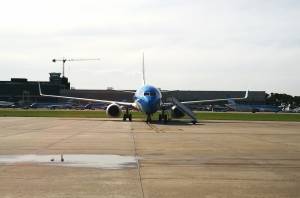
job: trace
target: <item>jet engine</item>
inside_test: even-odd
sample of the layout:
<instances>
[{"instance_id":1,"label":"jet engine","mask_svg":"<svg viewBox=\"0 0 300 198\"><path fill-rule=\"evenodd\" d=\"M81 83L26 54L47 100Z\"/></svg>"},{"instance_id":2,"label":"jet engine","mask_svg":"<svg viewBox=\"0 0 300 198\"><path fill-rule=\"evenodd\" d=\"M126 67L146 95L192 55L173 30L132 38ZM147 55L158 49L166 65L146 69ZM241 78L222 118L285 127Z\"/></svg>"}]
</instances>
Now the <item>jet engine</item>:
<instances>
[{"instance_id":1,"label":"jet engine","mask_svg":"<svg viewBox=\"0 0 300 198\"><path fill-rule=\"evenodd\" d=\"M106 113L108 117L120 117L122 115L122 111L121 107L117 104L110 104L106 109Z\"/></svg>"},{"instance_id":2,"label":"jet engine","mask_svg":"<svg viewBox=\"0 0 300 198\"><path fill-rule=\"evenodd\" d=\"M171 110L171 114L173 118L180 118L184 117L185 114L176 106L176 105L172 107Z\"/></svg>"}]
</instances>

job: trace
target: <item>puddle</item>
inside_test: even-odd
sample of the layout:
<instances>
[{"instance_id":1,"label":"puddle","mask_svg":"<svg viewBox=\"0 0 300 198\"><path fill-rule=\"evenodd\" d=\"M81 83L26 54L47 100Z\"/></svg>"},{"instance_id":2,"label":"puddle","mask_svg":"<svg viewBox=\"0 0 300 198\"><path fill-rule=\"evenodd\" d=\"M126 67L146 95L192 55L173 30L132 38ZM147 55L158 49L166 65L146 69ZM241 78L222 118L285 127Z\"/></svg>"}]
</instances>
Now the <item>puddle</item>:
<instances>
[{"instance_id":1,"label":"puddle","mask_svg":"<svg viewBox=\"0 0 300 198\"><path fill-rule=\"evenodd\" d=\"M109 155L82 154L69 154L63 155L63 163L61 160L61 155L38 155L30 154L28 155L0 155L0 165L3 164L11 165L12 164L29 163L27 164L35 163L43 165L65 166L70 167L79 167L94 168L109 169L113 169L132 168L137 167L137 159L133 156Z\"/></svg>"}]
</instances>

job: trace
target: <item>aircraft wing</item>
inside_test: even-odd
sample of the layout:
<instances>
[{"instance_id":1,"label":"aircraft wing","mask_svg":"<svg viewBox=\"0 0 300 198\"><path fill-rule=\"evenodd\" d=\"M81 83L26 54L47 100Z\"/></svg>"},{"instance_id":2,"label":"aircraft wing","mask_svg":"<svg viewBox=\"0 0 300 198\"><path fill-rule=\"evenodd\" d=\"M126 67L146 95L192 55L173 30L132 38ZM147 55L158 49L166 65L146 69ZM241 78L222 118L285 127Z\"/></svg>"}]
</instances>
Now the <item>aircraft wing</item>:
<instances>
[{"instance_id":1,"label":"aircraft wing","mask_svg":"<svg viewBox=\"0 0 300 198\"><path fill-rule=\"evenodd\" d=\"M226 101L231 100L243 100L248 98L248 91L246 91L245 96L241 98L234 98L218 99L205 100L191 101L186 101L180 102L183 104L190 104L203 103L218 102Z\"/></svg>"},{"instance_id":2,"label":"aircraft wing","mask_svg":"<svg viewBox=\"0 0 300 198\"><path fill-rule=\"evenodd\" d=\"M180 90L161 90L161 93L163 93L176 92Z\"/></svg>"},{"instance_id":3,"label":"aircraft wing","mask_svg":"<svg viewBox=\"0 0 300 198\"><path fill-rule=\"evenodd\" d=\"M119 90L112 90L110 91L121 92L126 93L135 94L135 91Z\"/></svg>"},{"instance_id":4,"label":"aircraft wing","mask_svg":"<svg viewBox=\"0 0 300 198\"><path fill-rule=\"evenodd\" d=\"M99 102L109 104L118 104L120 105L133 107L134 105L134 104L129 102L115 101L106 100L92 99L87 98L71 97L67 96L51 95L43 94L41 90L40 82L39 84L38 82L39 88L39 92L40 96L49 97L57 98L68 99L77 100L93 102Z\"/></svg>"}]
</instances>

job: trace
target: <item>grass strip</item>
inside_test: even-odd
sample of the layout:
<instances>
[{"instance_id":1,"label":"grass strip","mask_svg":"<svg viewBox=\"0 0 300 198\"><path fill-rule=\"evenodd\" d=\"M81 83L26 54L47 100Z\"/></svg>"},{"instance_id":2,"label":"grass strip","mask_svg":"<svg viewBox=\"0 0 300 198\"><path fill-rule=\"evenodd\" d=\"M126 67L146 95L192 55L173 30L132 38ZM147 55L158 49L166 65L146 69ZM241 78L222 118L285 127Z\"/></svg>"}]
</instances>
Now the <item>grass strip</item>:
<instances>
[{"instance_id":1,"label":"grass strip","mask_svg":"<svg viewBox=\"0 0 300 198\"><path fill-rule=\"evenodd\" d=\"M199 120L230 120L253 121L291 121L300 122L300 114L278 113L239 113L233 112L235 113L229 112L197 112L196 115ZM105 111L93 110L55 110L41 109L35 110L37 109L28 109L26 110L22 109L0 109L0 117L67 117L90 118L107 118ZM133 118L145 118L144 114L140 112L133 112ZM157 113L153 119L157 119Z\"/></svg>"}]
</instances>

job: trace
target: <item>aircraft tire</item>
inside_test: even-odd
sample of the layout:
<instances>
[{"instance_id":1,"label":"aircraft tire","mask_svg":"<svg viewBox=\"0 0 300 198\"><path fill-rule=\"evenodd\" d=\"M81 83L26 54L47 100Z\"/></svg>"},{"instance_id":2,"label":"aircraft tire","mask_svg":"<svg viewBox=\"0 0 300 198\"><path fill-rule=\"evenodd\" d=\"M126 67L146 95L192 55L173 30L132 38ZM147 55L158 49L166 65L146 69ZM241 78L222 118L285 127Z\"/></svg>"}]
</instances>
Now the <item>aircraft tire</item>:
<instances>
[{"instance_id":1,"label":"aircraft tire","mask_svg":"<svg viewBox=\"0 0 300 198\"><path fill-rule=\"evenodd\" d=\"M132 114L129 114L128 117L128 118L131 123L132 119Z\"/></svg>"},{"instance_id":2,"label":"aircraft tire","mask_svg":"<svg viewBox=\"0 0 300 198\"><path fill-rule=\"evenodd\" d=\"M147 115L147 118L146 123L151 123L151 116L149 115Z\"/></svg>"},{"instance_id":3,"label":"aircraft tire","mask_svg":"<svg viewBox=\"0 0 300 198\"><path fill-rule=\"evenodd\" d=\"M159 120L161 123L162 119L162 114L159 114Z\"/></svg>"},{"instance_id":4,"label":"aircraft tire","mask_svg":"<svg viewBox=\"0 0 300 198\"><path fill-rule=\"evenodd\" d=\"M168 121L168 116L165 114L163 117L164 123L167 123Z\"/></svg>"},{"instance_id":5,"label":"aircraft tire","mask_svg":"<svg viewBox=\"0 0 300 198\"><path fill-rule=\"evenodd\" d=\"M123 121L126 121L127 117L127 115L125 113L123 116Z\"/></svg>"}]
</instances>

